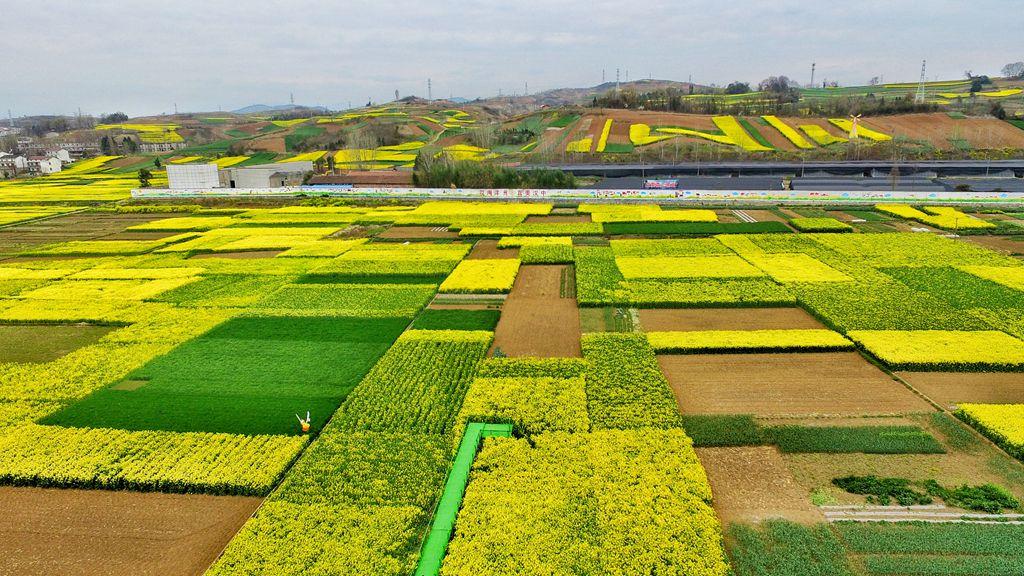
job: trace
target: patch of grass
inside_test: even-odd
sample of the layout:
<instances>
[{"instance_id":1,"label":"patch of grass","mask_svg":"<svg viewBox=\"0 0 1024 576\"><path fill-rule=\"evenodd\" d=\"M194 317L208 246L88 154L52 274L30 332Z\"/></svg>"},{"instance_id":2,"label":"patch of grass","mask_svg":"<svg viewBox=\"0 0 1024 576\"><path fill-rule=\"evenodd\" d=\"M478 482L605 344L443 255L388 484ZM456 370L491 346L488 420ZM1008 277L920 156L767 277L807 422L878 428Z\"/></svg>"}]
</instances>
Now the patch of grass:
<instances>
[{"instance_id":1,"label":"patch of grass","mask_svg":"<svg viewBox=\"0 0 1024 576\"><path fill-rule=\"evenodd\" d=\"M760 445L766 443L761 430L751 415L683 415L681 419L684 430L692 439L695 447L715 447Z\"/></svg>"},{"instance_id":2,"label":"patch of grass","mask_svg":"<svg viewBox=\"0 0 1024 576\"><path fill-rule=\"evenodd\" d=\"M945 453L944 449L934 437L917 426L860 426L856 427L838 426L778 426L767 429L767 436L778 445L782 452L793 453L857 453L880 454L926 454Z\"/></svg>"},{"instance_id":3,"label":"patch of grass","mask_svg":"<svg viewBox=\"0 0 1024 576\"><path fill-rule=\"evenodd\" d=\"M13 362L48 362L66 355L84 346L94 343L116 327L79 324L81 325L0 325L0 363Z\"/></svg>"},{"instance_id":4,"label":"patch of grass","mask_svg":"<svg viewBox=\"0 0 1024 576\"><path fill-rule=\"evenodd\" d=\"M324 133L325 127L314 125L301 125L294 128L291 133L284 137L286 150L290 152L295 151L296 147L306 140L310 138L318 136Z\"/></svg>"},{"instance_id":5,"label":"patch of grass","mask_svg":"<svg viewBox=\"0 0 1024 576\"><path fill-rule=\"evenodd\" d=\"M429 274L419 275L412 274L374 275L349 274L341 273L336 274L330 273L323 274L318 273L304 274L296 280L295 284L333 284L337 283L358 284L438 284L444 280L445 276Z\"/></svg>"},{"instance_id":6,"label":"patch of grass","mask_svg":"<svg viewBox=\"0 0 1024 576\"><path fill-rule=\"evenodd\" d=\"M956 419L948 414L937 412L930 415L930 422L932 427L942 434L943 438L948 445L956 451L969 452L973 452L982 446L981 441L967 428Z\"/></svg>"},{"instance_id":7,"label":"patch of grass","mask_svg":"<svg viewBox=\"0 0 1024 576\"><path fill-rule=\"evenodd\" d=\"M244 434L294 434L300 432L294 415L310 411L314 430L319 429L351 390L405 328L406 318L377 319L343 318L254 317L233 319L147 363L122 382L98 391L44 420L45 424L76 427L189 432L222 432Z\"/></svg>"},{"instance_id":8,"label":"patch of grass","mask_svg":"<svg viewBox=\"0 0 1024 576\"><path fill-rule=\"evenodd\" d=\"M912 487L910 480L902 478L883 478L872 475L866 476L850 476L833 479L832 483L839 488L851 493L866 496L868 504L889 505L894 501L898 504L903 506L932 504L933 500L931 496Z\"/></svg>"},{"instance_id":9,"label":"patch of grass","mask_svg":"<svg viewBox=\"0 0 1024 576\"><path fill-rule=\"evenodd\" d=\"M564 128L570 125L581 117L577 114L569 114L567 115L561 116L548 124L549 127Z\"/></svg>"},{"instance_id":10,"label":"patch of grass","mask_svg":"<svg viewBox=\"0 0 1024 576\"><path fill-rule=\"evenodd\" d=\"M629 143L607 143L603 152L608 153L632 153L635 149L633 145Z\"/></svg>"},{"instance_id":11,"label":"patch of grass","mask_svg":"<svg viewBox=\"0 0 1024 576\"><path fill-rule=\"evenodd\" d=\"M827 525L805 526L782 520L768 520L756 528L744 525L733 525L727 532L726 542L735 576L853 576L847 561L843 547Z\"/></svg>"},{"instance_id":12,"label":"patch of grass","mask_svg":"<svg viewBox=\"0 0 1024 576\"><path fill-rule=\"evenodd\" d=\"M424 330L474 330L493 331L499 320L501 314L500 310L471 310L449 309L426 309L416 318L411 329Z\"/></svg>"},{"instance_id":13,"label":"patch of grass","mask_svg":"<svg viewBox=\"0 0 1024 576\"><path fill-rule=\"evenodd\" d=\"M746 119L740 117L739 121L740 125L753 137L753 139L763 146L774 149L774 146L766 139L764 137L757 128Z\"/></svg>"}]
</instances>

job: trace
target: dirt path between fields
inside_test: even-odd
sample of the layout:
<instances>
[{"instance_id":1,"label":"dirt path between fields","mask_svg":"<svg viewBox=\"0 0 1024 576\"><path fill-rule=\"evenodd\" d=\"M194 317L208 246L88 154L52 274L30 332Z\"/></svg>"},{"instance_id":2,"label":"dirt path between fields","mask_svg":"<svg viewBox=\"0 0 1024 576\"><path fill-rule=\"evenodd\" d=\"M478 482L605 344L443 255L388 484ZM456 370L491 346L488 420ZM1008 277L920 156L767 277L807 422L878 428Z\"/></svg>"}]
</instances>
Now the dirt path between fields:
<instances>
[{"instance_id":1,"label":"dirt path between fields","mask_svg":"<svg viewBox=\"0 0 1024 576\"><path fill-rule=\"evenodd\" d=\"M63 576L181 576L202 574L223 548L259 505L260 498L127 492L120 491L25 488L0 487L0 574Z\"/></svg>"},{"instance_id":2,"label":"dirt path between fields","mask_svg":"<svg viewBox=\"0 0 1024 576\"><path fill-rule=\"evenodd\" d=\"M530 266L521 266L513 287L503 307L500 320L496 328L492 354L499 350L505 355L515 357L580 357L580 322L576 299L562 296L563 275L569 274L570 266Z\"/></svg>"}]
</instances>

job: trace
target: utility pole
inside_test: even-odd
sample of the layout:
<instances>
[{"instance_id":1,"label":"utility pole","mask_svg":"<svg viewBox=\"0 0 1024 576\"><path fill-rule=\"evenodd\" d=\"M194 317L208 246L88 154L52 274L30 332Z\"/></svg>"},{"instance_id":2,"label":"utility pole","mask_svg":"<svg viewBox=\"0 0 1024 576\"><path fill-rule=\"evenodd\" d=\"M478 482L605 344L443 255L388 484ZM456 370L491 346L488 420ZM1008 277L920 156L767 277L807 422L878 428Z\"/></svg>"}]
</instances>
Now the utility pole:
<instances>
[{"instance_id":1,"label":"utility pole","mask_svg":"<svg viewBox=\"0 0 1024 576\"><path fill-rule=\"evenodd\" d=\"M619 68L616 68L616 92L619 92L620 88L620 72Z\"/></svg>"},{"instance_id":2,"label":"utility pole","mask_svg":"<svg viewBox=\"0 0 1024 576\"><path fill-rule=\"evenodd\" d=\"M529 92L528 87L528 81L524 81L524 92L523 94L524 96L528 96Z\"/></svg>"},{"instance_id":3,"label":"utility pole","mask_svg":"<svg viewBox=\"0 0 1024 576\"><path fill-rule=\"evenodd\" d=\"M926 60L923 60L922 63L921 74L917 92L915 98L915 103L923 103L925 100L926 67Z\"/></svg>"},{"instance_id":4,"label":"utility pole","mask_svg":"<svg viewBox=\"0 0 1024 576\"><path fill-rule=\"evenodd\" d=\"M395 91L395 101L397 102L399 99L399 91L397 88Z\"/></svg>"},{"instance_id":5,"label":"utility pole","mask_svg":"<svg viewBox=\"0 0 1024 576\"><path fill-rule=\"evenodd\" d=\"M602 69L602 77L601 84L604 84L606 81L606 73L605 69Z\"/></svg>"},{"instance_id":6,"label":"utility pole","mask_svg":"<svg viewBox=\"0 0 1024 576\"><path fill-rule=\"evenodd\" d=\"M432 83L431 78L428 77L427 82L428 101L432 101Z\"/></svg>"},{"instance_id":7,"label":"utility pole","mask_svg":"<svg viewBox=\"0 0 1024 576\"><path fill-rule=\"evenodd\" d=\"M815 81L816 63L812 63L811 69L810 84L809 84L812 89L815 85Z\"/></svg>"},{"instance_id":8,"label":"utility pole","mask_svg":"<svg viewBox=\"0 0 1024 576\"><path fill-rule=\"evenodd\" d=\"M174 103L174 114L177 115L178 113L178 108L176 103Z\"/></svg>"},{"instance_id":9,"label":"utility pole","mask_svg":"<svg viewBox=\"0 0 1024 576\"><path fill-rule=\"evenodd\" d=\"M8 109L9 125L10 128L14 128L13 117L11 109Z\"/></svg>"},{"instance_id":10,"label":"utility pole","mask_svg":"<svg viewBox=\"0 0 1024 576\"><path fill-rule=\"evenodd\" d=\"M290 103L293 107L295 102L294 100L294 92L290 93Z\"/></svg>"}]
</instances>

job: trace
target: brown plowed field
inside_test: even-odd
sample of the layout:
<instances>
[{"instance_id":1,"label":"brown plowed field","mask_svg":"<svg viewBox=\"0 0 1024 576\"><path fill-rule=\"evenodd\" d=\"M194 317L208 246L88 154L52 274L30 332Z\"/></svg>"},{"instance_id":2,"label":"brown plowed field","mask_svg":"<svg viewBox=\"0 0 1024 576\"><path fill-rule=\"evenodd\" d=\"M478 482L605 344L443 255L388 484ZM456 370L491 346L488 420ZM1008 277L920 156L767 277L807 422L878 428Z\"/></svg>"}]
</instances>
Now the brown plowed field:
<instances>
[{"instance_id":1,"label":"brown plowed field","mask_svg":"<svg viewBox=\"0 0 1024 576\"><path fill-rule=\"evenodd\" d=\"M940 405L949 407L962 403L1024 403L1024 373L978 373L922 372L902 372L897 374L916 389Z\"/></svg>"},{"instance_id":2,"label":"brown plowed field","mask_svg":"<svg viewBox=\"0 0 1024 576\"><path fill-rule=\"evenodd\" d=\"M642 309L638 310L641 325L644 331L687 331L732 330L801 329L824 329L821 323L801 308L763 308L737 309L723 308L721 309Z\"/></svg>"},{"instance_id":3,"label":"brown plowed field","mask_svg":"<svg viewBox=\"0 0 1024 576\"><path fill-rule=\"evenodd\" d=\"M962 240L1004 253L1013 255L1024 254L1024 239L1018 239L1012 236L997 236L971 235L961 237Z\"/></svg>"},{"instance_id":4,"label":"brown plowed field","mask_svg":"<svg viewBox=\"0 0 1024 576\"><path fill-rule=\"evenodd\" d=\"M767 519L780 518L803 523L816 523L824 520L823 514L809 501L809 493L795 481L776 447L729 447L725 448L696 448L697 455L708 475L713 495L713 506L724 527L734 522L757 523Z\"/></svg>"},{"instance_id":5,"label":"brown plowed field","mask_svg":"<svg viewBox=\"0 0 1024 576\"><path fill-rule=\"evenodd\" d=\"M954 148L950 138L959 138L967 141L972 147L983 149L1006 148L1024 149L1024 131L1006 122L993 118L979 118L955 119L944 113L930 113L928 114L909 114L873 117L866 120L865 125L893 136L903 136L913 139L928 141L939 149L950 150Z\"/></svg>"},{"instance_id":6,"label":"brown plowed field","mask_svg":"<svg viewBox=\"0 0 1024 576\"><path fill-rule=\"evenodd\" d=\"M497 240L478 240L475 244L466 259L513 259L518 257L519 253L519 248L497 248Z\"/></svg>"},{"instance_id":7,"label":"brown plowed field","mask_svg":"<svg viewBox=\"0 0 1024 576\"><path fill-rule=\"evenodd\" d=\"M778 222L787 223L786 219L769 210L743 210L749 215L759 222L773 221Z\"/></svg>"},{"instance_id":8,"label":"brown plowed field","mask_svg":"<svg viewBox=\"0 0 1024 576\"><path fill-rule=\"evenodd\" d=\"M0 575L88 576L181 576L202 574L260 503L258 498L123 492L92 490L72 490L0 487Z\"/></svg>"},{"instance_id":9,"label":"brown plowed field","mask_svg":"<svg viewBox=\"0 0 1024 576\"><path fill-rule=\"evenodd\" d=\"M419 226L394 226L377 235L379 238L392 239L437 239L458 238L458 234L447 229L441 230L435 230L435 227Z\"/></svg>"},{"instance_id":10,"label":"brown plowed field","mask_svg":"<svg viewBox=\"0 0 1024 576\"><path fill-rule=\"evenodd\" d=\"M751 414L759 416L849 415L888 414L930 411L933 407L854 352L817 353L659 355L658 360L662 370L674 390L681 412L688 414Z\"/></svg>"},{"instance_id":11,"label":"brown plowed field","mask_svg":"<svg viewBox=\"0 0 1024 576\"><path fill-rule=\"evenodd\" d=\"M576 298L561 298L560 291L563 271L567 266L530 266L521 266L511 292L502 308L502 314L495 331L492 353L499 349L508 357L580 357L580 322Z\"/></svg>"}]
</instances>

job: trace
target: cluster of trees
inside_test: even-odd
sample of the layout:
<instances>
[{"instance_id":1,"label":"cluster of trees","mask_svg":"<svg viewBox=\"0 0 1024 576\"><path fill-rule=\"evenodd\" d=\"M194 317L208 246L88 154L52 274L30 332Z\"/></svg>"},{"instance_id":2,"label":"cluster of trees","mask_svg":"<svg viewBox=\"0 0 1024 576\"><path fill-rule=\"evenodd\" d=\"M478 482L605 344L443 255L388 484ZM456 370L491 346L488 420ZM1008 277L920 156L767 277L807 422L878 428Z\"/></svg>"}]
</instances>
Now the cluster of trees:
<instances>
[{"instance_id":1,"label":"cluster of trees","mask_svg":"<svg viewBox=\"0 0 1024 576\"><path fill-rule=\"evenodd\" d=\"M437 158L425 150L418 157L415 164L413 178L414 185L422 187L439 188L529 188L564 189L576 188L577 184L574 176L561 170L549 169L517 170L490 162L466 161L454 161L443 155Z\"/></svg>"}]
</instances>

